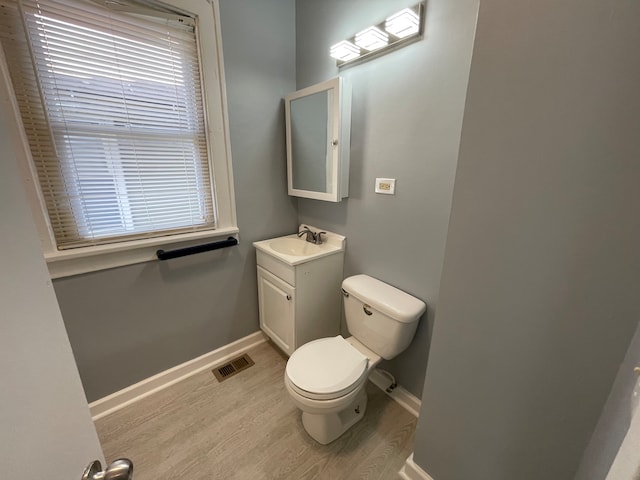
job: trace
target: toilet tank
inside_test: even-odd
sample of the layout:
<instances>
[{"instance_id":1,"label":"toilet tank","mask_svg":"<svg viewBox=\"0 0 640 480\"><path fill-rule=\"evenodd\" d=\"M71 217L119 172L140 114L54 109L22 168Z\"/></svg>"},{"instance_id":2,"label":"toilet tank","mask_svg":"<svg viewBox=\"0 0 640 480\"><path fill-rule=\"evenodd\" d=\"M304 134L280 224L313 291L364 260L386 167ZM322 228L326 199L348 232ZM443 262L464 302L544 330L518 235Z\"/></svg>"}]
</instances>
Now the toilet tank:
<instances>
[{"instance_id":1,"label":"toilet tank","mask_svg":"<svg viewBox=\"0 0 640 480\"><path fill-rule=\"evenodd\" d=\"M413 339L419 319L426 309L425 303L418 299L392 286L366 275L356 275L345 279L342 284L346 322L350 334L361 343L385 359L392 359L407 348Z\"/></svg>"}]
</instances>

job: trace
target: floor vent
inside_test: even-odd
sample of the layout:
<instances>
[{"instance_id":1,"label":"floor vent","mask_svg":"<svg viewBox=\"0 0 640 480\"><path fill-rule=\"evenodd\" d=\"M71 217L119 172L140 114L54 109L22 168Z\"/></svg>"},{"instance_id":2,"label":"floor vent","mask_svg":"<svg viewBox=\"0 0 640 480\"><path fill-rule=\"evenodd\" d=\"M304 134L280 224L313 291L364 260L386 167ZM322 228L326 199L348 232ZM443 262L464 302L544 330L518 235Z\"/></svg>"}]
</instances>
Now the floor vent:
<instances>
[{"instance_id":1,"label":"floor vent","mask_svg":"<svg viewBox=\"0 0 640 480\"><path fill-rule=\"evenodd\" d=\"M254 365L254 362L247 353L220 366L214 368L212 372L218 381L221 382Z\"/></svg>"}]
</instances>

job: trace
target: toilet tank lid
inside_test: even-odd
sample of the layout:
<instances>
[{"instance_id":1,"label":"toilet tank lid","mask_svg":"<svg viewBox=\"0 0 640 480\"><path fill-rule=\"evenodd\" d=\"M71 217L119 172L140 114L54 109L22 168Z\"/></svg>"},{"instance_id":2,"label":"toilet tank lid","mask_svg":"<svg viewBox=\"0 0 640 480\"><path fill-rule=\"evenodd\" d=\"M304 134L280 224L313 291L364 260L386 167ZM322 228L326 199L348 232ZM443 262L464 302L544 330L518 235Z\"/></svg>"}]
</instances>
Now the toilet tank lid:
<instances>
[{"instance_id":1,"label":"toilet tank lid","mask_svg":"<svg viewBox=\"0 0 640 480\"><path fill-rule=\"evenodd\" d=\"M367 275L361 274L344 279L342 285L343 290L382 313L400 322L407 323L417 321L426 309L426 304L417 298L381 281Z\"/></svg>"}]
</instances>

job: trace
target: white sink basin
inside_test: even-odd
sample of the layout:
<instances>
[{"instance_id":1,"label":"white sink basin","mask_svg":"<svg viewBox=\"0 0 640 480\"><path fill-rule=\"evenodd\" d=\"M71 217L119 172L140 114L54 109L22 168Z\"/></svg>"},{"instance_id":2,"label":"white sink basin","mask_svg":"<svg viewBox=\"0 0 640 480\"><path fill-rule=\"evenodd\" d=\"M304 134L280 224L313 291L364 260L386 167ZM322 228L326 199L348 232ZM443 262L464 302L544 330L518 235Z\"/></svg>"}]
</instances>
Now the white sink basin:
<instances>
[{"instance_id":1,"label":"white sink basin","mask_svg":"<svg viewBox=\"0 0 640 480\"><path fill-rule=\"evenodd\" d=\"M285 237L283 238L277 238L271 241L268 245L275 251L284 254L294 256L304 256L315 255L323 252L322 245L317 245L298 238Z\"/></svg>"},{"instance_id":2,"label":"white sink basin","mask_svg":"<svg viewBox=\"0 0 640 480\"><path fill-rule=\"evenodd\" d=\"M323 243L319 245L306 241L306 236L299 237L295 234L277 238L254 242L254 246L260 251L278 259L289 265L295 265L340 252L345 250L345 237L328 231L323 237ZM308 227L315 231L321 231L323 230L313 227Z\"/></svg>"}]
</instances>

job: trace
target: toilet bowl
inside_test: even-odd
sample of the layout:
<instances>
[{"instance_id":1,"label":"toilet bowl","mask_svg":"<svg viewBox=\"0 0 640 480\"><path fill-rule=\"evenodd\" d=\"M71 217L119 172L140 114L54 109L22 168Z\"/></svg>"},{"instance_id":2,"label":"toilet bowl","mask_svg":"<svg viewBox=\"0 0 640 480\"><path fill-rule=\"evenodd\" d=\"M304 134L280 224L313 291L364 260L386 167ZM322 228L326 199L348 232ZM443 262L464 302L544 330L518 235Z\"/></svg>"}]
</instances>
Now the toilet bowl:
<instances>
[{"instance_id":1,"label":"toilet bowl","mask_svg":"<svg viewBox=\"0 0 640 480\"><path fill-rule=\"evenodd\" d=\"M327 444L336 439L363 417L366 411L367 399L365 387L370 372L378 365L382 358L391 359L406 348L415 334L418 320L427 307L423 302L391 286L365 275L358 275L344 280L342 285L345 298L345 313L347 325L353 336L346 338L340 336L318 339L301 346L291 356L287 363L284 378L285 386L295 404L302 412L302 424L309 435L321 444Z\"/></svg>"},{"instance_id":2,"label":"toilet bowl","mask_svg":"<svg viewBox=\"0 0 640 480\"><path fill-rule=\"evenodd\" d=\"M365 347L352 337L345 339L341 336L324 338L307 343L294 352L288 362L285 372L285 385L294 403L302 412L302 420L305 430L321 444L327 444L339 437L345 431L362 418L366 410L367 398L364 390L369 374L381 360L380 356Z\"/></svg>"}]
</instances>

